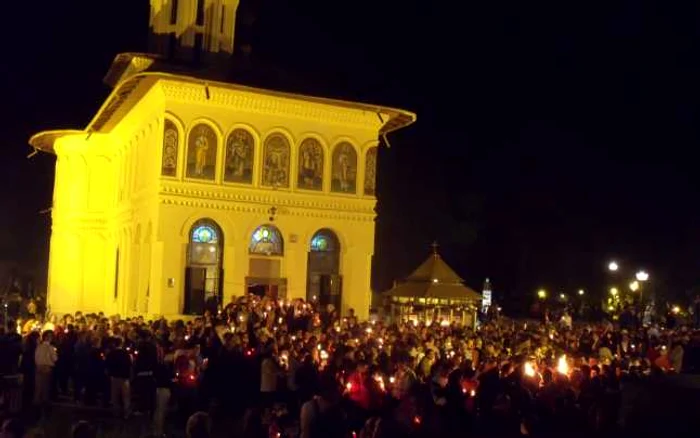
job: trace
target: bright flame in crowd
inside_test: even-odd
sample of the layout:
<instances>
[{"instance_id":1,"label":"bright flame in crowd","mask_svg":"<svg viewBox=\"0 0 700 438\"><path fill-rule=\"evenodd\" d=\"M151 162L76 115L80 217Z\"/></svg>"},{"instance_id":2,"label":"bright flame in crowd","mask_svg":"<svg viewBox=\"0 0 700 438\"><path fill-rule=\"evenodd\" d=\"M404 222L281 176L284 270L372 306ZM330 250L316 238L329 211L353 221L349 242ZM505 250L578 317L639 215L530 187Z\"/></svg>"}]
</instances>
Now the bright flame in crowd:
<instances>
[{"instance_id":1,"label":"bright flame in crowd","mask_svg":"<svg viewBox=\"0 0 700 438\"><path fill-rule=\"evenodd\" d=\"M526 362L524 365L524 374L530 377L535 377L536 374L535 369L532 363L530 362Z\"/></svg>"},{"instance_id":2,"label":"bright flame in crowd","mask_svg":"<svg viewBox=\"0 0 700 438\"><path fill-rule=\"evenodd\" d=\"M558 359L557 370L560 374L568 375L569 371L569 367L565 354Z\"/></svg>"}]
</instances>

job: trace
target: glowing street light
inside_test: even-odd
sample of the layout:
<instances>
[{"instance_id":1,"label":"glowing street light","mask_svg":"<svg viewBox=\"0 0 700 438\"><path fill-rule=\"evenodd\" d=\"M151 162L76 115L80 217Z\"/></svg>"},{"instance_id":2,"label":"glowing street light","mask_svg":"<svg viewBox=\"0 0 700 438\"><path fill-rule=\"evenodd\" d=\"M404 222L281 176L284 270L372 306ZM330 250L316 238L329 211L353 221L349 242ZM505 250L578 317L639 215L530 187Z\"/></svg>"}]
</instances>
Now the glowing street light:
<instances>
[{"instance_id":1,"label":"glowing street light","mask_svg":"<svg viewBox=\"0 0 700 438\"><path fill-rule=\"evenodd\" d=\"M615 287L611 287L609 291L612 296L616 296L618 293L618 289Z\"/></svg>"},{"instance_id":2,"label":"glowing street light","mask_svg":"<svg viewBox=\"0 0 700 438\"><path fill-rule=\"evenodd\" d=\"M638 291L640 287L640 285L638 281L634 281L629 284L629 286L630 290L634 292Z\"/></svg>"},{"instance_id":3,"label":"glowing street light","mask_svg":"<svg viewBox=\"0 0 700 438\"><path fill-rule=\"evenodd\" d=\"M578 295L583 296L585 293L586 292L582 289L581 289L579 290L578 291Z\"/></svg>"},{"instance_id":4,"label":"glowing street light","mask_svg":"<svg viewBox=\"0 0 700 438\"><path fill-rule=\"evenodd\" d=\"M611 261L608 265L608 267L609 271L614 272L618 271L619 267L619 266L616 261Z\"/></svg>"},{"instance_id":5,"label":"glowing street light","mask_svg":"<svg viewBox=\"0 0 700 438\"><path fill-rule=\"evenodd\" d=\"M547 293L544 289L540 289L537 293L538 298L542 299L542 300L546 299L547 295Z\"/></svg>"},{"instance_id":6,"label":"glowing street light","mask_svg":"<svg viewBox=\"0 0 700 438\"><path fill-rule=\"evenodd\" d=\"M645 271L641 270L637 272L635 277L638 281L643 282L647 281L649 278L649 274Z\"/></svg>"}]
</instances>

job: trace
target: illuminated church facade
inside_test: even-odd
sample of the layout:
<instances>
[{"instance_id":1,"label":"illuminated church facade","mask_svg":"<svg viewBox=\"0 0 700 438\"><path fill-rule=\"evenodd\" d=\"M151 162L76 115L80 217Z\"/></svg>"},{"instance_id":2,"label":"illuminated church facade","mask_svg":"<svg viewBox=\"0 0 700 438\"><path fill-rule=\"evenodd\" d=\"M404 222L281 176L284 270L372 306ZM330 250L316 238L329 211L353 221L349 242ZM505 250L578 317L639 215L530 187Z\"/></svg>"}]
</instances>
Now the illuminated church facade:
<instances>
[{"instance_id":1,"label":"illuminated church facade","mask_svg":"<svg viewBox=\"0 0 700 438\"><path fill-rule=\"evenodd\" d=\"M52 312L97 311L127 315L169 315L196 314L248 292L288 298L314 299L366 318L369 312L371 263L374 250L375 189L379 140L390 132L414 122L414 113L378 106L292 94L210 80L164 67L174 59L203 59L232 55L238 0L151 0L152 54L118 54L105 79L114 89L85 130L42 131L30 139L31 146L56 155L56 166L50 248L48 303Z\"/></svg>"}]
</instances>

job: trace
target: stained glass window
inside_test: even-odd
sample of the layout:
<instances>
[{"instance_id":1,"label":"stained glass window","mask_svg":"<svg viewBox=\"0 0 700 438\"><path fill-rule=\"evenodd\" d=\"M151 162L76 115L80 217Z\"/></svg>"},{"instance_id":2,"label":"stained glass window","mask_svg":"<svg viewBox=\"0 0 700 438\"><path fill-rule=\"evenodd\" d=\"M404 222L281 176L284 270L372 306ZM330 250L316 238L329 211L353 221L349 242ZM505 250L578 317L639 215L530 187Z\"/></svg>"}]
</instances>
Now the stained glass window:
<instances>
[{"instance_id":1,"label":"stained glass window","mask_svg":"<svg viewBox=\"0 0 700 438\"><path fill-rule=\"evenodd\" d=\"M192 234L192 242L198 243L202 243L213 244L218 243L218 238L216 230L212 227L208 225L200 225L193 229Z\"/></svg>"},{"instance_id":2,"label":"stained glass window","mask_svg":"<svg viewBox=\"0 0 700 438\"><path fill-rule=\"evenodd\" d=\"M250 242L249 251L252 254L259 254L268 256L273 255L279 256L283 255L283 240L281 234L277 228L271 225L262 225L254 231Z\"/></svg>"},{"instance_id":3,"label":"stained glass window","mask_svg":"<svg viewBox=\"0 0 700 438\"><path fill-rule=\"evenodd\" d=\"M337 242L337 238L333 232L329 230L319 230L313 237L311 241L311 251L327 252L336 251L338 247Z\"/></svg>"}]
</instances>

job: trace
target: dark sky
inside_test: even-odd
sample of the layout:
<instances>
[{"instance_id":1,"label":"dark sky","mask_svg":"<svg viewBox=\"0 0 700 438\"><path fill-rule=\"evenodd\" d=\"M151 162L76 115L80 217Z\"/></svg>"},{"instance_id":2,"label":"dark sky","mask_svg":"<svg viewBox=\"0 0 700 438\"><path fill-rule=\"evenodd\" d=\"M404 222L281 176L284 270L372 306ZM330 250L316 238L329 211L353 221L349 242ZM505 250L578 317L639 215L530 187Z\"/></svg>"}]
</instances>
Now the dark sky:
<instances>
[{"instance_id":1,"label":"dark sky","mask_svg":"<svg viewBox=\"0 0 700 438\"><path fill-rule=\"evenodd\" d=\"M391 285L391 278L404 276L428 255L430 241L439 240L443 257L477 290L486 276L491 277L497 294L530 298L536 288L603 290L605 261L614 256L630 268L646 267L657 288L681 294L700 283L700 239L698 154L700 117L700 11L697 2L642 1L542 2L506 1L435 2L404 0L358 0L353 2L260 0L253 54L258 60L305 77L316 93L402 107L418 113L418 124L390 136L391 147L380 152L376 263L374 283L379 290ZM44 129L85 127L110 90L100 82L116 52L146 50L148 1L110 2L71 0L60 2L13 2L10 24L2 28L4 48L0 79L6 151L0 170L4 192L0 199L0 258L42 263L48 250L49 218L36 212L50 206L54 160L44 155L26 161L28 135Z\"/></svg>"}]
</instances>

